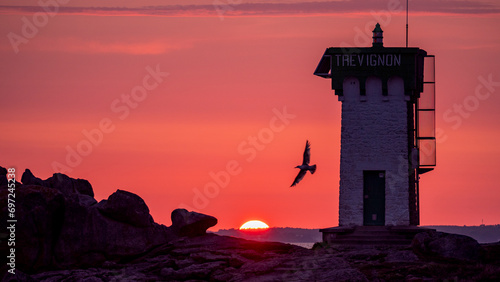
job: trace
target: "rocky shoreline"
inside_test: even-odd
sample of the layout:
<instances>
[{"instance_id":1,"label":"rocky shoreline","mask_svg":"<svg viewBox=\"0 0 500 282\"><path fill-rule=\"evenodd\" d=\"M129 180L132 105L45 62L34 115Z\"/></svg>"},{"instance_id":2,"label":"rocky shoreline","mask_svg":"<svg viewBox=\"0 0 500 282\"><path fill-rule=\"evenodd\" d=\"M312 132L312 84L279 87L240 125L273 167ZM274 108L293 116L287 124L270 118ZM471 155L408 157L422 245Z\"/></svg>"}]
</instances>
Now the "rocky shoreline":
<instances>
[{"instance_id":1,"label":"rocky shoreline","mask_svg":"<svg viewBox=\"0 0 500 282\"><path fill-rule=\"evenodd\" d=\"M481 262L435 259L422 259L414 253L411 247L371 247L367 248L345 247L339 248L321 247L311 250L288 244L252 241L230 237L209 234L191 238L182 238L157 247L136 258L131 258L118 262L107 261L99 267L50 271L29 275L20 272L16 277L7 277L2 281L57 281L398 281L402 280L413 281L443 281L447 279L455 281L480 281L484 280L497 281L500 276L500 266L498 260L498 245L496 249L496 260L491 259Z\"/></svg>"},{"instance_id":2,"label":"rocky shoreline","mask_svg":"<svg viewBox=\"0 0 500 282\"><path fill-rule=\"evenodd\" d=\"M480 245L470 237L439 232L427 232L416 236L411 246L333 246L317 243L312 250L289 244L270 242L260 242L213 234L206 234L206 230L217 223L217 219L211 216L180 209L172 211L172 226L166 226L155 223L145 202L137 195L119 189L105 200L98 202L94 199L93 188L87 180L74 179L62 174L55 174L49 179L41 180L26 169L21 182L16 184L16 215L19 219L16 234L16 275L8 273L6 256L2 256L0 269L2 281L340 281L407 280L413 281L468 280L500 280L500 244ZM4 169L0 168L0 202L2 209L0 221L7 222L7 189ZM0 253L8 253L5 234L0 233Z\"/></svg>"}]
</instances>

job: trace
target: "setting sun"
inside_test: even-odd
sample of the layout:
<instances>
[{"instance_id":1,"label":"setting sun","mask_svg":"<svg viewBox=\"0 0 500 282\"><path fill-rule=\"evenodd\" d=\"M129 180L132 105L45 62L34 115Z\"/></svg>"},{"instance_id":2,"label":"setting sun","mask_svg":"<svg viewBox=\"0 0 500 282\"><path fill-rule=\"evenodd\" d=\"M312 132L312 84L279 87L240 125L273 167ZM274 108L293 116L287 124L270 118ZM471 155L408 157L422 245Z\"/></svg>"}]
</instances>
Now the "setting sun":
<instances>
[{"instance_id":1,"label":"setting sun","mask_svg":"<svg viewBox=\"0 0 500 282\"><path fill-rule=\"evenodd\" d=\"M269 227L267 224L261 221L257 220L250 220L252 221L248 221L245 223L239 228L240 230L245 229L268 229Z\"/></svg>"}]
</instances>

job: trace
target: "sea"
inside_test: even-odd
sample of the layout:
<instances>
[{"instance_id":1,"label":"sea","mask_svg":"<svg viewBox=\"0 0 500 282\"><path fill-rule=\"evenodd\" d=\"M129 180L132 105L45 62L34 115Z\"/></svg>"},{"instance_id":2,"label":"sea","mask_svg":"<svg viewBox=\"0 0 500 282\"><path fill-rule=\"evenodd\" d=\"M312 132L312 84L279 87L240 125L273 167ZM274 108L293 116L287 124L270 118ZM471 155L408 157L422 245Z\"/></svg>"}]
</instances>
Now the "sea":
<instances>
[{"instance_id":1,"label":"sea","mask_svg":"<svg viewBox=\"0 0 500 282\"><path fill-rule=\"evenodd\" d=\"M292 243L287 243L290 244L296 245L298 246L309 249L313 249L312 248L315 243L313 242L296 242Z\"/></svg>"}]
</instances>

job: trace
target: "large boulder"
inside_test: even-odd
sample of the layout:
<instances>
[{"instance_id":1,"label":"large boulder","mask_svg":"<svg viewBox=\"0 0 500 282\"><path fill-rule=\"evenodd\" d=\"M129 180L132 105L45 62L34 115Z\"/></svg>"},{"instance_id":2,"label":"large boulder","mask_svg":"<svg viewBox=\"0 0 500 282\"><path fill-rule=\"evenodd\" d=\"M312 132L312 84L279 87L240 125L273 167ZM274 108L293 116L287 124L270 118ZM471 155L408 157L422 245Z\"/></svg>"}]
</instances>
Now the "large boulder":
<instances>
[{"instance_id":1,"label":"large boulder","mask_svg":"<svg viewBox=\"0 0 500 282\"><path fill-rule=\"evenodd\" d=\"M443 258L450 259L454 259L470 261L474 261L480 258L482 248L476 240L467 236L433 231L419 233L415 236L412 242L412 247L414 252L422 256Z\"/></svg>"},{"instance_id":2,"label":"large boulder","mask_svg":"<svg viewBox=\"0 0 500 282\"><path fill-rule=\"evenodd\" d=\"M117 191L110 195L108 199L100 202L97 206L98 210L106 216L117 221L130 224L139 227L148 227L152 226L154 222L152 217L149 212L149 209L143 199L136 194L118 189Z\"/></svg>"},{"instance_id":3,"label":"large boulder","mask_svg":"<svg viewBox=\"0 0 500 282\"><path fill-rule=\"evenodd\" d=\"M206 234L206 230L211 227L216 225L218 221L215 217L195 212L190 212L185 209L177 209L172 212L171 217L172 223L171 227L177 236L186 236L191 237L200 236Z\"/></svg>"},{"instance_id":4,"label":"large boulder","mask_svg":"<svg viewBox=\"0 0 500 282\"><path fill-rule=\"evenodd\" d=\"M61 232L54 250L56 259L61 267L66 268L70 268L75 266L90 267L100 266L106 261L120 261L128 258L135 257L151 249L156 246L164 244L168 242L174 237L166 226L161 225L154 223L147 227L139 227L123 222L119 222L104 215L97 209L96 205L89 207L85 207L78 205L69 205L66 210L64 224L62 227Z\"/></svg>"}]
</instances>

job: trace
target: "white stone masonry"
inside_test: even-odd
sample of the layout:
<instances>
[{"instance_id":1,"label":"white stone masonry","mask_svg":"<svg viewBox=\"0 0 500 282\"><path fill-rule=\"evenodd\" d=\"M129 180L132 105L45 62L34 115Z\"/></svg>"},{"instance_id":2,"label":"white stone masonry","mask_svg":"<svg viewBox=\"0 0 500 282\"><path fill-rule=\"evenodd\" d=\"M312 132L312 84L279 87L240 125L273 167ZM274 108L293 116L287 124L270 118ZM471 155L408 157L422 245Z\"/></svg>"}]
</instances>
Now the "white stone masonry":
<instances>
[{"instance_id":1,"label":"white stone masonry","mask_svg":"<svg viewBox=\"0 0 500 282\"><path fill-rule=\"evenodd\" d=\"M409 185L408 172L408 159L407 100L405 96L403 79L393 76L388 82L388 96L382 96L382 80L376 77L369 77L366 81L366 95L360 95L360 83L356 77L345 78L343 85L343 96L339 95L342 105L341 146L340 179L339 226L363 225L363 170L380 170L385 171L385 225L409 225L408 189Z\"/></svg>"}]
</instances>

